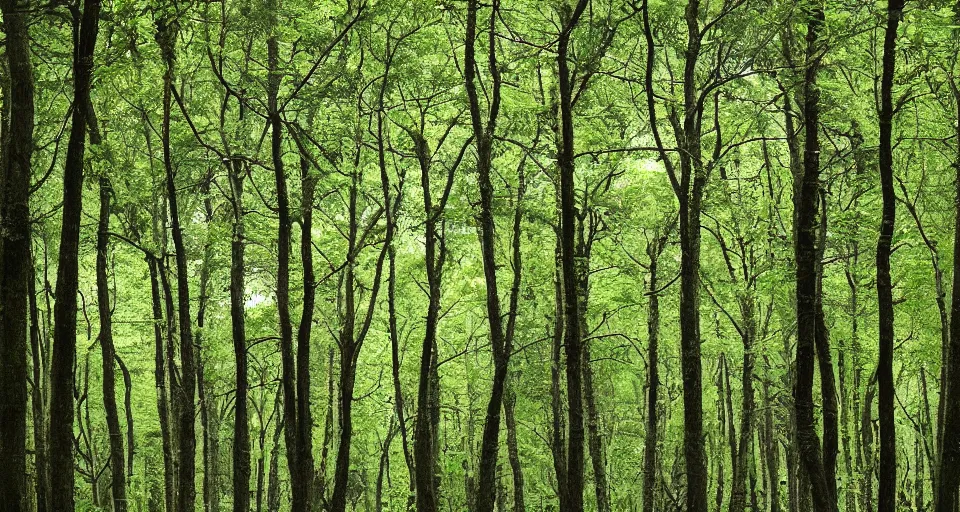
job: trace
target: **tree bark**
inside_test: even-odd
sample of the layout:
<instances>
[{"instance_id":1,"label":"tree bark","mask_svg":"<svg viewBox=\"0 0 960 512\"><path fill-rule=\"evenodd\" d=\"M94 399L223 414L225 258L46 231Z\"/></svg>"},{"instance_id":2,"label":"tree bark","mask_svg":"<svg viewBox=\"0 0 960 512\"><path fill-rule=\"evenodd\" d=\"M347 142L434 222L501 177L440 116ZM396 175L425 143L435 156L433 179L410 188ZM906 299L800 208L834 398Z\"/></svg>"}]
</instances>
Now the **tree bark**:
<instances>
[{"instance_id":1,"label":"tree bark","mask_svg":"<svg viewBox=\"0 0 960 512\"><path fill-rule=\"evenodd\" d=\"M146 256L150 273L155 350L155 368L154 372L163 457L164 477L165 510L175 510L175 498L176 482L173 448L174 441L170 423L169 396L167 384L167 375L166 352L164 340L164 317L160 284L158 274L162 270L157 260L151 255Z\"/></svg>"},{"instance_id":2,"label":"tree bark","mask_svg":"<svg viewBox=\"0 0 960 512\"><path fill-rule=\"evenodd\" d=\"M894 343L894 311L890 270L890 258L896 211L896 198L894 188L892 148L892 121L894 114L892 91L896 59L896 41L904 0L887 0L887 20L883 48L879 122L879 167L882 197L882 217L876 253L878 305L879 311L879 347L878 370L880 437L879 494L878 512L894 512L896 508L897 490L896 431L894 415L895 409L895 392L893 371Z\"/></svg>"},{"instance_id":3,"label":"tree bark","mask_svg":"<svg viewBox=\"0 0 960 512\"><path fill-rule=\"evenodd\" d=\"M562 23L557 45L558 78L560 121L560 145L557 156L559 172L560 208L560 254L564 304L564 343L566 359L566 376L568 407L568 444L565 476L567 504L564 512L583 512L584 453L583 361L583 344L581 328L581 307L578 295L575 239L576 235L576 223L573 106L574 83L569 60L571 35L587 6L588 0L580 0Z\"/></svg>"},{"instance_id":4,"label":"tree bark","mask_svg":"<svg viewBox=\"0 0 960 512\"><path fill-rule=\"evenodd\" d=\"M180 379L176 396L178 469L177 480L177 509L181 512L193 512L196 500L195 465L196 444L195 433L197 370L195 361L186 250L181 226L177 190L173 168L170 131L171 119L171 103L174 74L175 44L178 33L176 23L166 19L159 19L157 23L157 39L166 65L163 78L163 117L161 133L166 186L173 243L175 252L180 353Z\"/></svg>"},{"instance_id":5,"label":"tree bark","mask_svg":"<svg viewBox=\"0 0 960 512\"><path fill-rule=\"evenodd\" d=\"M233 457L233 512L248 512L250 508L250 485L251 471L250 456L251 448L248 409L248 374L245 320L245 250L243 208L243 192L244 166L239 160L231 160L228 164L228 174L231 192L230 196L233 215L230 276L230 309L234 354L236 369L236 390L234 418Z\"/></svg>"},{"instance_id":6,"label":"tree bark","mask_svg":"<svg viewBox=\"0 0 960 512\"><path fill-rule=\"evenodd\" d=\"M54 341L51 383L50 434L51 505L54 511L72 511L74 507L74 384L76 353L76 331L79 235L82 206L82 188L84 159L90 102L90 93L94 51L96 46L100 8L100 0L84 0L79 22L79 33L74 54L74 91L71 130L64 169L63 208L54 313Z\"/></svg>"},{"instance_id":7,"label":"tree bark","mask_svg":"<svg viewBox=\"0 0 960 512\"><path fill-rule=\"evenodd\" d=\"M647 317L647 332L648 336L647 355L648 372L647 377L647 395L644 446L643 487L643 512L653 512L656 500L659 432L659 413L658 408L660 391L659 360L660 312L659 299L660 289L659 278L659 260L667 241L667 231L647 245L648 267L648 277L647 294L648 298Z\"/></svg>"},{"instance_id":8,"label":"tree bark","mask_svg":"<svg viewBox=\"0 0 960 512\"><path fill-rule=\"evenodd\" d=\"M795 244L797 320L796 379L794 390L794 404L796 412L796 437L800 458L809 481L815 509L827 512L836 510L836 499L827 483L820 440L815 427L813 396L813 375L816 355L818 270L816 240L819 187L819 93L817 82L821 48L819 37L824 18L823 9L818 7L809 12L806 40L807 67L805 72L803 116L805 136L805 145L799 197L795 202L797 227Z\"/></svg>"},{"instance_id":9,"label":"tree bark","mask_svg":"<svg viewBox=\"0 0 960 512\"><path fill-rule=\"evenodd\" d=\"M108 178L101 176L99 184L100 206L97 241L96 278L100 332L99 336L102 358L102 387L104 408L109 438L109 459L111 479L112 506L113 512L122 512L127 510L126 481L123 440L116 401L116 377L114 365L116 354L113 340L112 313L110 302L110 292L107 273L109 242L109 222L111 197L113 190Z\"/></svg>"},{"instance_id":10,"label":"tree bark","mask_svg":"<svg viewBox=\"0 0 960 512\"><path fill-rule=\"evenodd\" d=\"M29 504L26 482L27 356L27 316L30 268L30 219L29 196L34 125L34 81L30 49L29 22L30 12L14 0L5 0L0 3L5 36L4 52L9 73L9 89L4 91L4 102L9 118L3 126L3 157L0 161L0 269L0 379L0 460L5 461L0 467L0 503L9 504L11 510L26 510ZM63 458L58 458L57 467L63 467ZM42 444L34 447L40 453Z\"/></svg>"}]
</instances>

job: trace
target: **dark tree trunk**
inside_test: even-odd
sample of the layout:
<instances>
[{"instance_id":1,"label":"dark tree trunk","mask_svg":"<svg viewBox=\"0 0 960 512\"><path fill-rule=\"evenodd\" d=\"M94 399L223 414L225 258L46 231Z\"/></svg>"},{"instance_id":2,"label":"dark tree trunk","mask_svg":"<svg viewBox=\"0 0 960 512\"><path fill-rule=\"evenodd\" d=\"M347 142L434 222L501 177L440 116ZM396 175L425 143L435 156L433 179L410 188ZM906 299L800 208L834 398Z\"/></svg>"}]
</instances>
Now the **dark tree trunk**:
<instances>
[{"instance_id":1,"label":"dark tree trunk","mask_svg":"<svg viewBox=\"0 0 960 512\"><path fill-rule=\"evenodd\" d=\"M524 480L518 445L516 421L515 416L516 394L513 376L507 381L507 387L504 399L504 418L507 431L507 441L508 457L512 473L513 483L513 512L525 512Z\"/></svg>"},{"instance_id":2,"label":"dark tree trunk","mask_svg":"<svg viewBox=\"0 0 960 512\"><path fill-rule=\"evenodd\" d=\"M231 249L230 284L230 309L234 354L236 369L236 389L234 425L233 458L233 512L248 512L250 508L250 480L251 476L250 453L251 449L248 410L248 371L246 351L244 255L245 251L242 192L245 167L240 161L232 160L228 165L231 204L233 212L233 221Z\"/></svg>"},{"instance_id":3,"label":"dark tree trunk","mask_svg":"<svg viewBox=\"0 0 960 512\"><path fill-rule=\"evenodd\" d=\"M213 208L210 192L213 176L209 174L204 177L199 186L199 191L203 199L204 222L208 232L203 247L199 275L199 293L196 324L197 328L194 333L196 351L197 384L203 444L202 454L203 466L203 503L205 512L219 512L220 489L218 417L217 419L215 397L208 397L208 384L205 377L205 361L204 336L206 321L206 313L209 300L210 270L212 256L212 242L210 238L210 225L213 220Z\"/></svg>"},{"instance_id":4,"label":"dark tree trunk","mask_svg":"<svg viewBox=\"0 0 960 512\"><path fill-rule=\"evenodd\" d=\"M176 265L177 300L180 352L180 378L175 397L177 422L177 450L178 454L177 509L181 512L193 512L196 500L195 467L196 442L195 431L197 370L195 361L188 274L186 250L183 238L172 157L170 129L171 121L171 105L174 71L175 44L178 33L175 24L165 19L159 19L156 37L166 64L163 80L163 120L161 133L166 186Z\"/></svg>"},{"instance_id":5,"label":"dark tree trunk","mask_svg":"<svg viewBox=\"0 0 960 512\"><path fill-rule=\"evenodd\" d=\"M441 215L453 177L452 167L446 181L446 186L438 204L434 206L434 197L431 188L431 152L422 134L411 130L410 134L413 141L420 171L424 205L425 256L428 302L424 327L425 331L420 360L413 463L418 510L437 511L439 492L436 471L437 464L436 455L438 442L432 419L434 404L439 402L439 387L434 377L437 351L437 333L440 315L442 274L446 253ZM396 222L391 213L388 223L388 236L392 237ZM381 167L384 183L388 183L385 164ZM401 398L397 387L398 404Z\"/></svg>"},{"instance_id":6,"label":"dark tree trunk","mask_svg":"<svg viewBox=\"0 0 960 512\"><path fill-rule=\"evenodd\" d=\"M109 459L111 479L112 506L113 512L122 512L127 509L126 486L126 468L124 460L123 434L121 430L116 400L116 377L114 365L116 354L113 340L112 315L107 268L108 263L110 202L113 189L107 177L101 177L99 185L100 207L97 241L96 278L100 332L99 337L102 356L102 387L104 408L109 438Z\"/></svg>"},{"instance_id":7,"label":"dark tree trunk","mask_svg":"<svg viewBox=\"0 0 960 512\"><path fill-rule=\"evenodd\" d=\"M357 280L356 271L359 253L362 249L361 240L367 233L358 231L362 212L358 203L361 176L358 167L359 161L355 159L348 199L348 214L347 259L341 281L343 296L340 331L338 335L340 350L340 429L339 444L335 464L334 487L330 508L331 512L344 512L347 507L347 495L350 472L350 457L353 432L352 410L358 358L371 324L381 283L383 265L391 243L391 239L385 239L376 261L365 311L360 311L357 306L357 293L361 285ZM385 168L380 168L384 198L384 208L395 208L400 204L391 200L390 187ZM298 369L301 373L308 371L305 366ZM389 236L394 236L391 229Z\"/></svg>"},{"instance_id":8,"label":"dark tree trunk","mask_svg":"<svg viewBox=\"0 0 960 512\"><path fill-rule=\"evenodd\" d=\"M554 312L552 320L551 371L551 413L552 423L550 443L556 480L559 505L559 510L565 511L567 502L565 428L561 379L561 357L563 345L564 328L563 317L563 287L561 274L560 241L558 236L555 249L554 262L555 266L554 277Z\"/></svg>"},{"instance_id":9,"label":"dark tree trunk","mask_svg":"<svg viewBox=\"0 0 960 512\"><path fill-rule=\"evenodd\" d=\"M31 250L28 283L30 322L30 338L31 346L33 383L31 396L33 420L33 432L35 456L35 489L37 512L47 512L48 508L49 485L48 454L46 443L45 392L46 374L44 364L48 356L43 346L39 318L40 314L36 298L36 264Z\"/></svg>"},{"instance_id":10,"label":"dark tree trunk","mask_svg":"<svg viewBox=\"0 0 960 512\"><path fill-rule=\"evenodd\" d=\"M653 512L656 500L659 432L659 415L658 408L660 389L659 360L660 311L659 300L660 288L659 279L659 260L667 241L667 231L656 238L647 246L648 266L648 286L647 331L648 335L647 358L648 367L647 380L646 414L644 444L643 489L643 512Z\"/></svg>"},{"instance_id":11,"label":"dark tree trunk","mask_svg":"<svg viewBox=\"0 0 960 512\"><path fill-rule=\"evenodd\" d=\"M763 383L764 405L764 443L766 447L765 452L765 466L769 488L769 492L770 512L780 512L781 508L780 499L780 467L779 444L774 426L774 417L773 413L774 405L770 395L770 384L769 361L766 374Z\"/></svg>"},{"instance_id":12,"label":"dark tree trunk","mask_svg":"<svg viewBox=\"0 0 960 512\"><path fill-rule=\"evenodd\" d=\"M4 90L4 102L9 118L3 125L3 156L0 160L0 257L0 369L0 461L0 503L10 504L11 510L26 510L29 504L26 482L27 356L27 316L30 267L30 220L29 197L34 124L34 82L28 28L31 13L14 0L0 1L5 37L4 52L9 73L8 90ZM72 377L68 404L60 403L72 408ZM64 467L63 457L58 457L57 468ZM59 426L56 430L63 435L65 427ZM79 223L79 200L75 217ZM40 444L35 446L38 454L42 448ZM69 468L72 476L72 457ZM72 429L68 432L72 442Z\"/></svg>"},{"instance_id":13,"label":"dark tree trunk","mask_svg":"<svg viewBox=\"0 0 960 512\"><path fill-rule=\"evenodd\" d=\"M128 478L132 478L134 473L134 456L135 452L134 437L134 424L132 404L132 378L128 368L121 358L115 354L116 361L121 371L124 384L124 405L127 431L126 432L127 453L126 457L127 467L126 469Z\"/></svg>"},{"instance_id":14,"label":"dark tree trunk","mask_svg":"<svg viewBox=\"0 0 960 512\"><path fill-rule=\"evenodd\" d=\"M567 503L564 512L583 512L584 451L583 362L583 342L581 328L581 306L578 296L576 254L576 217L573 109L574 79L569 60L571 35L587 7L587 0L579 0L562 24L557 44L558 79L560 122L560 142L557 156L559 172L560 210L560 254L564 304L564 343L566 359L566 376L568 407L568 433L567 462L565 474Z\"/></svg>"},{"instance_id":15,"label":"dark tree trunk","mask_svg":"<svg viewBox=\"0 0 960 512\"><path fill-rule=\"evenodd\" d=\"M836 499L827 483L820 441L815 425L813 395L813 381L816 359L818 269L816 239L819 190L819 93L817 81L821 47L819 36L824 17L822 8L815 8L810 12L806 36L807 50L807 65L805 74L803 115L805 136L805 147L799 197L795 202L797 227L795 248L796 254L797 345L796 360L796 380L794 390L794 402L796 413L796 437L800 459L809 481L814 505L817 510L827 512L836 510Z\"/></svg>"},{"instance_id":16,"label":"dark tree trunk","mask_svg":"<svg viewBox=\"0 0 960 512\"><path fill-rule=\"evenodd\" d=\"M702 107L699 102L699 93L696 81L698 60L703 36L699 25L700 0L691 0L686 4L685 15L687 34L683 79L683 119L671 119L679 148L680 175L678 176L657 128L656 102L653 88L654 40L649 18L649 5L643 3L644 33L648 47L645 77L647 104L650 121L659 155L666 168L679 203L679 233L681 254L680 275L681 358L684 412L684 455L686 471L686 509L691 512L706 512L708 480L707 460L704 442L702 410L702 369L701 364L699 303L700 275L701 205L706 184L706 171L702 160L701 139L701 123Z\"/></svg>"},{"instance_id":17,"label":"dark tree trunk","mask_svg":"<svg viewBox=\"0 0 960 512\"><path fill-rule=\"evenodd\" d=\"M71 130L64 169L63 208L54 313L54 341L51 382L50 439L51 503L53 510L73 511L74 507L74 378L76 355L76 331L79 234L82 209L82 187L86 133L90 111L90 93L94 51L97 39L100 5L99 0L84 0L79 22L79 34L74 55L74 92Z\"/></svg>"},{"instance_id":18,"label":"dark tree trunk","mask_svg":"<svg viewBox=\"0 0 960 512\"><path fill-rule=\"evenodd\" d=\"M316 179L310 172L309 161L302 153L300 159L301 181L301 203L300 207L301 229L301 241L300 250L302 269L302 279L303 291L301 317L297 333L297 442L302 483L306 490L307 504L312 501L312 487L314 468L312 433L313 424L310 399L311 382L310 375L310 349L316 291L316 282L313 266L313 249L312 240L314 195Z\"/></svg>"},{"instance_id":19,"label":"dark tree trunk","mask_svg":"<svg viewBox=\"0 0 960 512\"><path fill-rule=\"evenodd\" d=\"M154 373L157 396L157 403L163 455L165 510L174 510L175 502L175 476L173 450L173 438L170 423L170 417L168 394L165 350L163 326L164 318L161 291L158 274L162 270L156 259L151 255L146 256L150 273L155 350L155 369Z\"/></svg>"},{"instance_id":20,"label":"dark tree trunk","mask_svg":"<svg viewBox=\"0 0 960 512\"><path fill-rule=\"evenodd\" d=\"M822 265L826 248L826 236L828 224L826 195L825 191L820 191L820 214L816 257L817 279L815 323L815 341L820 381L823 423L823 456L824 478L830 495L837 497L837 462L839 447L838 409L837 398L838 394L829 341L829 333L826 326L823 304L822 276L823 272Z\"/></svg>"},{"instance_id":21,"label":"dark tree trunk","mask_svg":"<svg viewBox=\"0 0 960 512\"><path fill-rule=\"evenodd\" d=\"M880 441L879 491L878 512L892 512L896 511L897 479L895 409L895 392L893 371L894 343L894 313L890 267L890 258L896 211L896 199L894 187L892 148L892 121L894 114L892 91L896 58L896 41L904 0L887 0L887 20L883 48L881 88L881 106L879 116L879 167L882 197L882 217L876 255L879 328L879 348L878 369Z\"/></svg>"},{"instance_id":22,"label":"dark tree trunk","mask_svg":"<svg viewBox=\"0 0 960 512\"><path fill-rule=\"evenodd\" d=\"M515 218L513 236L513 283L507 315L507 327L503 326L503 316L498 287L495 247L495 222L493 214L493 187L491 178L493 154L493 144L501 98L500 94L501 78L497 60L496 22L499 14L499 0L493 0L487 28L487 69L491 77L488 93L489 102L485 114L481 112L481 106L476 84L477 67L476 50L478 0L468 0L464 62L465 87L468 95L474 142L476 146L478 184L480 196L478 217L481 254L486 292L486 309L493 355L494 369L490 398L487 404L481 443L477 482L476 512L490 512L494 510L497 485L497 465L502 407L510 357L513 347L513 326L516 320L517 300L520 279L519 212ZM517 207L518 213L524 185L522 175Z\"/></svg>"}]
</instances>

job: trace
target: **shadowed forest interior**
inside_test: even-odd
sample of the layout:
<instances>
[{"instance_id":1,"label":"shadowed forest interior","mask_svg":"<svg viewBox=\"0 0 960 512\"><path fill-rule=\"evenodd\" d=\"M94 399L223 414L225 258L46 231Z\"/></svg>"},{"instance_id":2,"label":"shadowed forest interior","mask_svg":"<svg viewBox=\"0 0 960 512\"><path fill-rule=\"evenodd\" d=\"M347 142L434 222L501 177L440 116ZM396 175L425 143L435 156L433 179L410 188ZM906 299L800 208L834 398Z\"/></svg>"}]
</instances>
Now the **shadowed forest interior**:
<instances>
[{"instance_id":1,"label":"shadowed forest interior","mask_svg":"<svg viewBox=\"0 0 960 512\"><path fill-rule=\"evenodd\" d=\"M960 1L949 0L0 0L0 511L588 512L960 512Z\"/></svg>"}]
</instances>

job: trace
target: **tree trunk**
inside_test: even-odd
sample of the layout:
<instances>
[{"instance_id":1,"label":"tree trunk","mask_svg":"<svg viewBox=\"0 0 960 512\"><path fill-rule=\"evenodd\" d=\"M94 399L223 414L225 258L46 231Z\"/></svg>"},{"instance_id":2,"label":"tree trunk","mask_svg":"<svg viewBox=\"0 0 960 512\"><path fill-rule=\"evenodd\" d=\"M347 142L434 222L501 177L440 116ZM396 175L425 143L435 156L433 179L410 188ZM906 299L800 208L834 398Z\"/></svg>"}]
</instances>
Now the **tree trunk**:
<instances>
[{"instance_id":1,"label":"tree trunk","mask_svg":"<svg viewBox=\"0 0 960 512\"><path fill-rule=\"evenodd\" d=\"M580 0L563 22L557 44L558 79L560 120L560 142L557 157L559 172L560 206L560 253L564 311L564 343L566 359L566 376L568 407L568 431L565 478L567 504L564 512L583 512L584 462L584 428L582 388L583 372L582 365L583 354L581 324L581 306L578 297L575 239L576 234L575 173L573 110L574 79L569 60L571 35L587 6L587 0Z\"/></svg>"},{"instance_id":2,"label":"tree trunk","mask_svg":"<svg viewBox=\"0 0 960 512\"><path fill-rule=\"evenodd\" d=\"M96 45L100 8L100 0L84 0L74 56L74 92L71 130L64 169L63 208L54 313L54 343L51 384L50 431L51 504L54 510L70 511L74 509L74 376L76 356L76 330L79 235L82 206L82 187L86 133L90 111L90 93L94 50Z\"/></svg>"},{"instance_id":3,"label":"tree trunk","mask_svg":"<svg viewBox=\"0 0 960 512\"><path fill-rule=\"evenodd\" d=\"M113 340L112 323L112 312L110 302L110 292L107 273L109 242L109 222L112 187L107 177L101 177L99 185L100 205L97 241L96 278L100 332L99 337L102 356L102 387L104 408L108 430L109 441L112 506L113 512L122 512L127 510L125 463L124 458L123 435L121 431L116 400L116 378L114 364L116 354Z\"/></svg>"},{"instance_id":4,"label":"tree trunk","mask_svg":"<svg viewBox=\"0 0 960 512\"><path fill-rule=\"evenodd\" d=\"M177 491L177 509L181 512L193 512L196 498L195 469L196 440L195 431L197 371L194 352L186 249L183 239L171 150L171 105L174 71L174 56L177 31L174 23L161 18L157 23L157 39L166 65L163 81L163 102L162 147L172 235L175 253L177 289L177 308L179 328L180 356L180 379L177 396L177 433L179 461Z\"/></svg>"},{"instance_id":5,"label":"tree trunk","mask_svg":"<svg viewBox=\"0 0 960 512\"><path fill-rule=\"evenodd\" d=\"M47 374L44 365L47 355L43 347L39 322L39 311L36 299L36 273L35 262L31 251L28 275L28 285L30 320L30 337L32 357L33 383L31 399L32 405L35 466L35 489L37 512L47 512L48 508L49 485L48 454L46 442L45 395L45 386Z\"/></svg>"},{"instance_id":6,"label":"tree trunk","mask_svg":"<svg viewBox=\"0 0 960 512\"><path fill-rule=\"evenodd\" d=\"M116 361L121 371L124 384L124 407L125 411L127 432L126 431L127 453L127 477L132 479L134 472L134 456L135 452L134 437L134 423L132 405L132 378L128 368L120 357L115 354Z\"/></svg>"},{"instance_id":7,"label":"tree trunk","mask_svg":"<svg viewBox=\"0 0 960 512\"><path fill-rule=\"evenodd\" d=\"M515 414L516 394L514 383L515 377L510 377L508 381L504 402L504 413L505 425L507 429L507 439L508 457L511 468L513 481L513 506L512 510L516 512L525 512L524 481L521 462L519 452Z\"/></svg>"},{"instance_id":8,"label":"tree trunk","mask_svg":"<svg viewBox=\"0 0 960 512\"><path fill-rule=\"evenodd\" d=\"M837 388L829 342L829 333L827 329L823 310L822 265L826 248L826 236L828 225L826 191L819 191L821 210L819 223L816 260L817 276L815 327L815 342L820 380L823 422L823 456L824 478L830 495L837 497L837 464L839 437L838 420Z\"/></svg>"},{"instance_id":9,"label":"tree trunk","mask_svg":"<svg viewBox=\"0 0 960 512\"><path fill-rule=\"evenodd\" d=\"M893 365L894 349L894 313L890 267L890 255L895 222L896 198L894 190L892 147L892 121L894 114L892 91L896 58L896 38L903 7L904 0L887 0L887 22L883 48L881 90L881 107L879 115L879 167L882 197L882 217L876 255L879 328L879 348L878 369L880 441L879 493L878 512L894 512L896 508L897 480L895 409Z\"/></svg>"},{"instance_id":10,"label":"tree trunk","mask_svg":"<svg viewBox=\"0 0 960 512\"><path fill-rule=\"evenodd\" d=\"M0 266L0 377L0 458L3 462L0 471L0 503L9 504L12 510L26 510L29 503L26 482L27 356L27 316L30 267L30 219L29 196L34 124L34 84L28 24L31 14L14 0L4 0L0 4L6 40L4 51L9 72L9 90L4 90L4 104L9 113L9 121L3 125L3 157L0 162ZM58 457L57 467L62 468L64 464L62 457ZM37 453L44 447L40 444L35 446ZM72 379L69 397L72 405ZM79 210L71 218L79 218Z\"/></svg>"},{"instance_id":11,"label":"tree trunk","mask_svg":"<svg viewBox=\"0 0 960 512\"><path fill-rule=\"evenodd\" d=\"M660 311L659 304L659 258L663 251L667 241L667 231L647 246L648 266L648 279L647 294L648 298L647 319L647 330L648 336L647 357L648 369L646 386L647 390L646 417L644 443L643 490L643 512L653 512L656 500L658 449L659 435L658 437L659 419L658 405L660 392L659 361Z\"/></svg>"},{"instance_id":12,"label":"tree trunk","mask_svg":"<svg viewBox=\"0 0 960 512\"><path fill-rule=\"evenodd\" d=\"M245 321L245 282L244 278L245 264L244 257L245 249L242 193L243 192L244 166L240 161L232 160L227 165L231 193L230 197L233 214L233 221L231 249L230 284L230 309L234 354L236 369L236 390L234 418L233 456L233 512L248 512L250 508L250 482L251 474L250 455L251 449L248 410L248 375Z\"/></svg>"},{"instance_id":13,"label":"tree trunk","mask_svg":"<svg viewBox=\"0 0 960 512\"><path fill-rule=\"evenodd\" d=\"M158 262L152 255L148 255L147 260L150 273L155 350L155 369L154 373L157 396L157 403L163 456L164 478L165 510L174 511L175 503L175 475L173 445L173 437L171 429L167 382L166 362L163 330L164 318L160 285L158 275L160 271Z\"/></svg>"},{"instance_id":14,"label":"tree trunk","mask_svg":"<svg viewBox=\"0 0 960 512\"><path fill-rule=\"evenodd\" d=\"M807 48L807 65L805 74L803 115L805 136L805 149L799 197L795 202L797 224L795 249L796 253L797 346L796 359L796 381L794 389L794 404L796 412L796 436L800 458L809 481L814 505L818 511L836 511L836 499L827 484L820 442L815 426L813 396L813 375L816 355L818 270L816 241L819 179L819 92L817 85L820 45L819 34L824 18L822 8L815 8L810 12L806 36Z\"/></svg>"}]
</instances>

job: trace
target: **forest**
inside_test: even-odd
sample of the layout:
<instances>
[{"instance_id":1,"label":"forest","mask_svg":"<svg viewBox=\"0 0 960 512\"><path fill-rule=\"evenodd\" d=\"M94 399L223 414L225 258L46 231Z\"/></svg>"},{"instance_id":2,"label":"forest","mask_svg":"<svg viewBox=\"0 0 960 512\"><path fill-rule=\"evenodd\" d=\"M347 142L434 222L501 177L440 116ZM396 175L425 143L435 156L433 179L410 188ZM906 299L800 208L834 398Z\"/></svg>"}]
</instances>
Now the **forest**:
<instances>
[{"instance_id":1,"label":"forest","mask_svg":"<svg viewBox=\"0 0 960 512\"><path fill-rule=\"evenodd\" d=\"M960 0L0 0L0 511L331 512L859 512L960 512Z\"/></svg>"}]
</instances>

